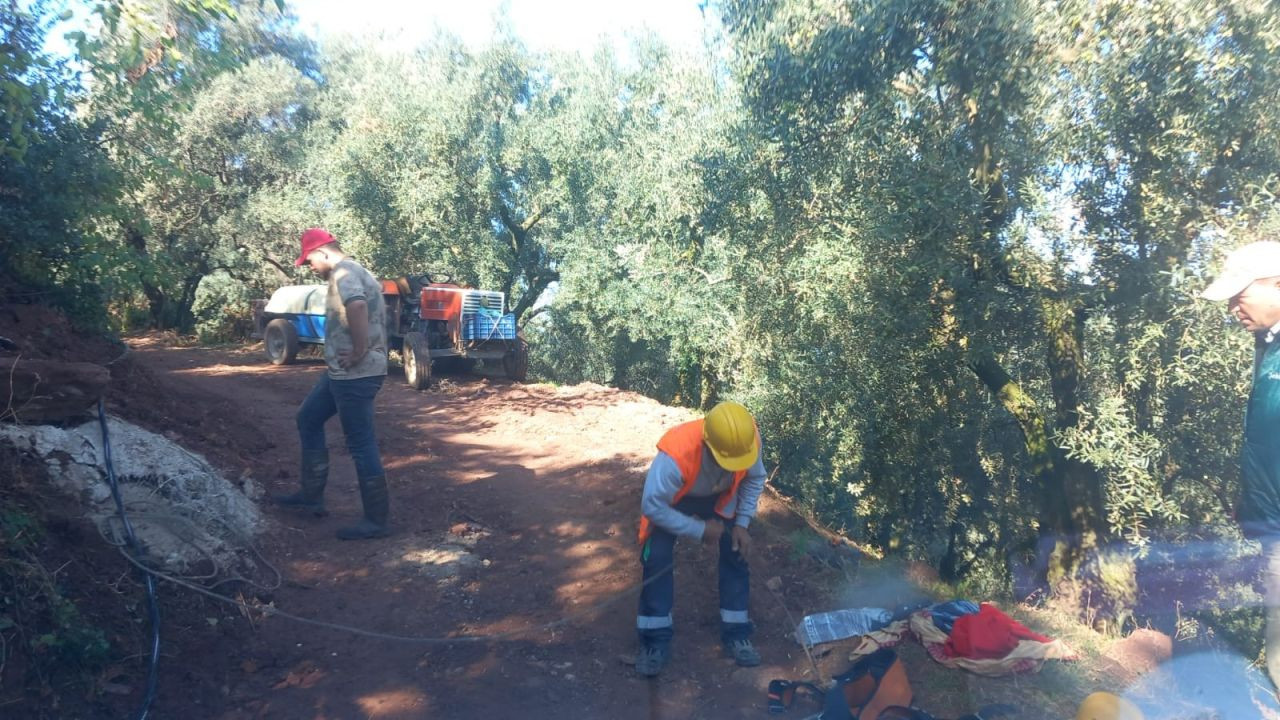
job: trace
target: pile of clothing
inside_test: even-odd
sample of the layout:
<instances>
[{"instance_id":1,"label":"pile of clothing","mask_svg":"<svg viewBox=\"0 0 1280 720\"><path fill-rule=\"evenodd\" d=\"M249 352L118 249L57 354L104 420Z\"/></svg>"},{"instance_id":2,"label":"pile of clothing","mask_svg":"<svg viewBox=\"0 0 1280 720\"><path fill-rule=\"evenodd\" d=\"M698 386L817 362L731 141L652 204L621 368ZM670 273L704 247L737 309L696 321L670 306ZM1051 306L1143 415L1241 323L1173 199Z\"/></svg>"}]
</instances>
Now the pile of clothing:
<instances>
[{"instance_id":1,"label":"pile of clothing","mask_svg":"<svg viewBox=\"0 0 1280 720\"><path fill-rule=\"evenodd\" d=\"M916 635L934 660L949 667L962 668L985 676L997 676L1038 671L1046 660L1074 660L1078 656L1066 643L1034 632L989 603L976 604L967 600L954 600L929 606L882 628L862 636L859 645L850 653L854 657L871 654L879 649L896 645L909 633Z\"/></svg>"}]
</instances>

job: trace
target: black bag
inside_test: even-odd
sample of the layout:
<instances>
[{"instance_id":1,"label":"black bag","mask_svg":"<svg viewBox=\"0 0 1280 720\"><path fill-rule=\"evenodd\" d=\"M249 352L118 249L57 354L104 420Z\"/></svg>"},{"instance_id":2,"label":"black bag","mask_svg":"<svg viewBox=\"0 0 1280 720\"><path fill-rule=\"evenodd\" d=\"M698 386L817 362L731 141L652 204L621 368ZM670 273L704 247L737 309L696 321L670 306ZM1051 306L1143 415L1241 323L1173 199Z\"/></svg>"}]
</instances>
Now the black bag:
<instances>
[{"instance_id":1,"label":"black bag","mask_svg":"<svg viewBox=\"0 0 1280 720\"><path fill-rule=\"evenodd\" d=\"M811 683L774 680L769 684L769 708L772 713L783 713L790 705L797 690L807 690L824 699L824 709L819 720L940 720L924 711L911 707L913 695L904 667L892 649L882 648L856 661L848 671L833 678L834 687L824 692ZM957 720L991 720L1014 713L1016 709L1008 705L989 705L973 714L963 716Z\"/></svg>"},{"instance_id":2,"label":"black bag","mask_svg":"<svg viewBox=\"0 0 1280 720\"><path fill-rule=\"evenodd\" d=\"M882 717L891 718L896 716L882 714L889 709L909 710L913 695L904 667L892 649L881 648L857 661L848 671L833 678L835 686L826 693L824 707L820 720L878 720Z\"/></svg>"}]
</instances>

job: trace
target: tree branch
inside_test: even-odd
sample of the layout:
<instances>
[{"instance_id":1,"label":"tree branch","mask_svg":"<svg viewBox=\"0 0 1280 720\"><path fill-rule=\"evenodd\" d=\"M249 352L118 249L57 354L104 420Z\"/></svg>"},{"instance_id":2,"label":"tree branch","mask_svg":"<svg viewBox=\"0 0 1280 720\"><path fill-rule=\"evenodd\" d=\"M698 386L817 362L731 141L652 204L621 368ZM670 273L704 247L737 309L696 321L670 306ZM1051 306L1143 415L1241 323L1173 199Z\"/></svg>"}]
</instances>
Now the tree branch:
<instances>
[{"instance_id":1,"label":"tree branch","mask_svg":"<svg viewBox=\"0 0 1280 720\"><path fill-rule=\"evenodd\" d=\"M286 280L290 279L290 276L286 269L280 263L268 256L264 255L263 260L275 269L282 280Z\"/></svg>"},{"instance_id":2,"label":"tree branch","mask_svg":"<svg viewBox=\"0 0 1280 720\"><path fill-rule=\"evenodd\" d=\"M532 230L535 225L546 215L546 209L539 209L521 225L521 229L526 233Z\"/></svg>"}]
</instances>

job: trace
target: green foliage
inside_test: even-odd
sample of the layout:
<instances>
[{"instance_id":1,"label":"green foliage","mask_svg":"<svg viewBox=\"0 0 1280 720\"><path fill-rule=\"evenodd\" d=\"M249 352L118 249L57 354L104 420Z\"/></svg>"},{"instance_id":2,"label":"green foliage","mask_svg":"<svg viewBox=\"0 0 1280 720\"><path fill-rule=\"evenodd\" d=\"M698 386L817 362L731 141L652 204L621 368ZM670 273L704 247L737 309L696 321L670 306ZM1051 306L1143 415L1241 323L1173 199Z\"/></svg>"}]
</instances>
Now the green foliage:
<instances>
[{"instance_id":1,"label":"green foliage","mask_svg":"<svg viewBox=\"0 0 1280 720\"><path fill-rule=\"evenodd\" d=\"M0 513L0 599L0 634L6 638L6 645L15 645L29 660L30 679L44 686L59 677L73 677L101 669L109 660L111 647L103 631L86 620L75 603L58 586L54 576L42 566L38 558L44 530L37 517L25 508L9 504ZM5 500L12 501L13 497L6 492Z\"/></svg>"},{"instance_id":2,"label":"green foliage","mask_svg":"<svg viewBox=\"0 0 1280 720\"><path fill-rule=\"evenodd\" d=\"M1261 598L1249 588L1240 586L1224 591L1215 607L1198 611L1192 614L1193 626L1188 626L1187 633L1193 638L1205 633L1219 639L1240 653L1242 657L1260 665L1265 661L1264 645L1266 617Z\"/></svg>"},{"instance_id":3,"label":"green foliage","mask_svg":"<svg viewBox=\"0 0 1280 720\"><path fill-rule=\"evenodd\" d=\"M105 323L102 286L112 283L117 256L99 224L111 213L118 196L120 177L100 148L103 127L71 119L58 101L75 89L74 78L57 63L41 53L50 18L44 3L33 3L26 12L9 5L0 10L0 32L11 51L0 55L0 89L3 93L4 113L0 131L0 221L6 229L0 236L0 293L24 302L39 301L61 307L79 326L98 327Z\"/></svg>"},{"instance_id":4,"label":"green foliage","mask_svg":"<svg viewBox=\"0 0 1280 720\"><path fill-rule=\"evenodd\" d=\"M201 284L192 309L195 320L195 330L201 344L220 344L240 341L254 331L251 302L255 298L252 287L225 273L208 276Z\"/></svg>"},{"instance_id":5,"label":"green foliage","mask_svg":"<svg viewBox=\"0 0 1280 720\"><path fill-rule=\"evenodd\" d=\"M1148 531L1191 522L1208 535L1226 531L1249 352L1219 311L1194 299L1226 237L1257 238L1277 169L1275 123L1277 23L1251 3L764 3L748 0L722 4L753 125L781 160L763 166L772 173L755 185L775 202L757 253L772 242L785 249L752 269L779 304L756 312L745 356L759 355L735 385L761 413L781 447L781 483L871 542L905 544L955 570L968 571L1047 532L1102 538L1114 534L1141 541Z\"/></svg>"},{"instance_id":6,"label":"green foliage","mask_svg":"<svg viewBox=\"0 0 1280 720\"><path fill-rule=\"evenodd\" d=\"M0 245L10 283L62 294L88 316L105 310L222 341L245 331L248 300L308 277L291 266L301 229L323 224L380 276L446 272L462 283L505 291L532 345L534 373L559 382L601 381L695 408L736 397L757 411L776 485L861 542L938 563L946 579L1009 579L1008 559L1040 561L1036 547L1060 547L1052 574L1082 567L1082 553L1119 537L1141 545L1152 533L1231 537L1240 413L1248 382L1249 340L1196 296L1229 246L1276 234L1280 221L1280 16L1249 0L1119 2L727 0L713 7L725 23L710 55L684 56L642 36L622 62L605 48L590 57L532 53L505 30L481 50L442 35L405 54L353 43L313 46L269 3L220 0L98 4L105 31L78 44L94 80L86 93L38 51L44 19L11 12L0 26L19 51L0 68L7 127L0 173Z\"/></svg>"}]
</instances>

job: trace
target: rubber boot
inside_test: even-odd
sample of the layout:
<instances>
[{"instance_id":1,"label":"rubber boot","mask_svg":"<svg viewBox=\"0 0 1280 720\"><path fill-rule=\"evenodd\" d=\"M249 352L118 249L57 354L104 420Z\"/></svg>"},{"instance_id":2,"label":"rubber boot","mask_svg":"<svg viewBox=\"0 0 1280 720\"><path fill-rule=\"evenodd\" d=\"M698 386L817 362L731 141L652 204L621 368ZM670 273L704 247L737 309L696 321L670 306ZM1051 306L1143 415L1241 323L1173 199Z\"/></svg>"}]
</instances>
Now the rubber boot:
<instances>
[{"instance_id":1,"label":"rubber boot","mask_svg":"<svg viewBox=\"0 0 1280 720\"><path fill-rule=\"evenodd\" d=\"M323 499L324 490L326 486L329 472L329 455L327 450L302 450L300 476L300 491L286 495L275 495L271 498L278 504L309 512L319 517L327 514Z\"/></svg>"},{"instance_id":2,"label":"rubber boot","mask_svg":"<svg viewBox=\"0 0 1280 720\"><path fill-rule=\"evenodd\" d=\"M359 485L365 517L354 526L342 528L337 531L337 538L345 540L369 539L383 537L389 534L388 521L389 503L385 476L377 476L369 478L359 478Z\"/></svg>"}]
</instances>

